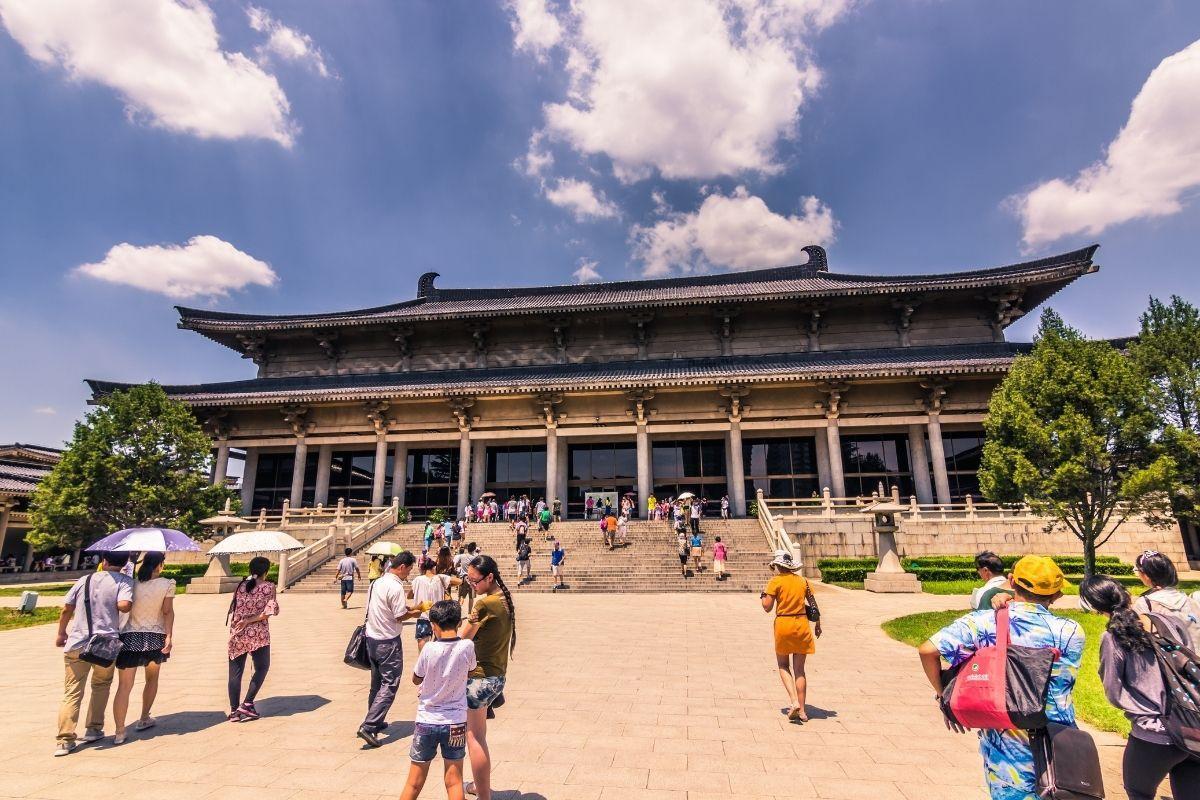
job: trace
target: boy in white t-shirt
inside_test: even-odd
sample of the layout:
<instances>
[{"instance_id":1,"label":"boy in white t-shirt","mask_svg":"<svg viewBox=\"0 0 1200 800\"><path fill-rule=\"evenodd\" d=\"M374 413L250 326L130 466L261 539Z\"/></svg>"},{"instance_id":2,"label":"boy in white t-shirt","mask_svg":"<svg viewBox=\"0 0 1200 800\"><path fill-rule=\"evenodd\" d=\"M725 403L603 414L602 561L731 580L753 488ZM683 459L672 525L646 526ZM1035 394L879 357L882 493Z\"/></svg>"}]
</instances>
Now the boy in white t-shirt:
<instances>
[{"instance_id":1,"label":"boy in white t-shirt","mask_svg":"<svg viewBox=\"0 0 1200 800\"><path fill-rule=\"evenodd\" d=\"M463 798L463 762L466 752L467 709L466 688L469 672L476 667L474 643L468 639L460 639L456 633L461 620L461 608L454 601L438 601L429 611L429 619L436 637L421 652L414 667L413 682L419 687L418 706L410 754L411 766L400 800L415 800L420 794L428 775L431 763L440 748L444 764L444 776L447 797Z\"/></svg>"}]
</instances>

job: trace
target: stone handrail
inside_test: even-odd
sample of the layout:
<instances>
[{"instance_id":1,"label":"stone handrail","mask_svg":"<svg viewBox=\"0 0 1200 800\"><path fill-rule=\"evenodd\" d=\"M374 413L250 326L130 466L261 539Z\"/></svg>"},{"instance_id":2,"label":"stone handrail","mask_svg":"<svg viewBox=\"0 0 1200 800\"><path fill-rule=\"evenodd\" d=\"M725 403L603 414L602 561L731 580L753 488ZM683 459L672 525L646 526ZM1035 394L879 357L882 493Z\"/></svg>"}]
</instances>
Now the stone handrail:
<instances>
[{"instance_id":1,"label":"stone handrail","mask_svg":"<svg viewBox=\"0 0 1200 800\"><path fill-rule=\"evenodd\" d=\"M784 550L790 553L795 557L798 555L794 544L780 522L772 514L763 496L762 490L758 489L756 499L757 519L771 551Z\"/></svg>"},{"instance_id":2,"label":"stone handrail","mask_svg":"<svg viewBox=\"0 0 1200 800\"><path fill-rule=\"evenodd\" d=\"M383 509L350 531L346 546L350 547L356 551L387 530L396 525L399 520L399 509L396 504Z\"/></svg>"},{"instance_id":3,"label":"stone handrail","mask_svg":"<svg viewBox=\"0 0 1200 800\"><path fill-rule=\"evenodd\" d=\"M284 528L288 526L353 525L369 520L394 506L348 508L339 500L338 506L326 507L320 505L313 507L291 508L286 501L279 514L268 514L266 509L260 509L259 513L248 518L248 526L242 527L260 530L267 529Z\"/></svg>"},{"instance_id":4,"label":"stone handrail","mask_svg":"<svg viewBox=\"0 0 1200 800\"><path fill-rule=\"evenodd\" d=\"M330 533L302 549L282 556L280 583L285 590L335 557L339 549L339 534L335 526L331 526ZM366 518L349 531L342 546L357 550L385 531L394 526L399 521L399 507L397 503L387 507L370 509L373 513L369 516L359 514Z\"/></svg>"},{"instance_id":5,"label":"stone handrail","mask_svg":"<svg viewBox=\"0 0 1200 800\"><path fill-rule=\"evenodd\" d=\"M914 496L902 502L897 493L893 493L890 499L897 503L905 502L906 508L897 515L903 518L924 519L1025 519L1041 517L1025 504L1000 504L975 501L969 494L963 502L920 504ZM876 495L869 497L832 497L826 489L820 498L770 498L759 501L760 516L766 508L769 514L778 517L786 516L790 518L820 516L828 518L843 514L861 514L865 507L883 498Z\"/></svg>"}]
</instances>

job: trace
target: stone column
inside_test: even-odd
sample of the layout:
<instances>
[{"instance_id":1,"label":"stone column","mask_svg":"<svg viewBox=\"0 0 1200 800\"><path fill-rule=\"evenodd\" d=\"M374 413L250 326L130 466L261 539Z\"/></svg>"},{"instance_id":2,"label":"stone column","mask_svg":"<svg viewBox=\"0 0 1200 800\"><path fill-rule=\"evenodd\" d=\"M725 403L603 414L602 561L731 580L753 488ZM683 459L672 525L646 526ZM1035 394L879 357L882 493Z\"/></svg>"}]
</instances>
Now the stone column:
<instances>
[{"instance_id":1,"label":"stone column","mask_svg":"<svg viewBox=\"0 0 1200 800\"><path fill-rule=\"evenodd\" d=\"M563 519L567 519L567 503L569 495L568 489L569 471L569 451L567 439L556 437L556 444L558 463L558 470L555 496L561 499Z\"/></svg>"},{"instance_id":2,"label":"stone column","mask_svg":"<svg viewBox=\"0 0 1200 800\"><path fill-rule=\"evenodd\" d=\"M546 433L546 478L545 501L553 510L553 503L558 494L559 453L557 431L556 426L547 426Z\"/></svg>"},{"instance_id":3,"label":"stone column","mask_svg":"<svg viewBox=\"0 0 1200 800\"><path fill-rule=\"evenodd\" d=\"M290 494L290 508L301 508L302 504L306 461L308 445L305 437L301 435L297 437L295 448L295 459Z\"/></svg>"},{"instance_id":4,"label":"stone column","mask_svg":"<svg viewBox=\"0 0 1200 800\"><path fill-rule=\"evenodd\" d=\"M928 455L925 444L925 427L917 424L909 426L909 446L911 465L915 486L917 501L921 504L933 504L933 493L928 461Z\"/></svg>"},{"instance_id":5,"label":"stone column","mask_svg":"<svg viewBox=\"0 0 1200 800\"><path fill-rule=\"evenodd\" d=\"M11 512L15 505L10 501L0 500L0 557L5 554L4 546L10 521Z\"/></svg>"},{"instance_id":6,"label":"stone column","mask_svg":"<svg viewBox=\"0 0 1200 800\"><path fill-rule=\"evenodd\" d=\"M329 505L329 489L331 473L332 445L323 444L319 446L317 472L315 490L314 504Z\"/></svg>"},{"instance_id":7,"label":"stone column","mask_svg":"<svg viewBox=\"0 0 1200 800\"><path fill-rule=\"evenodd\" d=\"M219 486L224 485L228 468L229 450L228 438L223 437L218 440L217 449L214 466L213 484Z\"/></svg>"},{"instance_id":8,"label":"stone column","mask_svg":"<svg viewBox=\"0 0 1200 800\"><path fill-rule=\"evenodd\" d=\"M251 513L253 498L259 453L258 449L247 447L246 452L241 488L241 503L243 515Z\"/></svg>"},{"instance_id":9,"label":"stone column","mask_svg":"<svg viewBox=\"0 0 1200 800\"><path fill-rule=\"evenodd\" d=\"M747 512L745 492L745 483L740 420L731 420L727 440L729 469L728 486L732 515L744 518Z\"/></svg>"},{"instance_id":10,"label":"stone column","mask_svg":"<svg viewBox=\"0 0 1200 800\"><path fill-rule=\"evenodd\" d=\"M822 433L818 433L814 438L814 445L819 486L818 493L830 486L830 464L827 437Z\"/></svg>"},{"instance_id":11,"label":"stone column","mask_svg":"<svg viewBox=\"0 0 1200 800\"><path fill-rule=\"evenodd\" d=\"M408 448L406 443L397 442L394 449L393 480L393 496L399 498L400 505L404 506L406 502L405 494L407 479L407 462ZM461 512L461 508L456 510L456 517Z\"/></svg>"},{"instance_id":12,"label":"stone column","mask_svg":"<svg viewBox=\"0 0 1200 800\"><path fill-rule=\"evenodd\" d=\"M372 506L379 507L386 505L387 501L385 497L386 467L387 452L388 450L386 437L382 434L377 434L372 493Z\"/></svg>"},{"instance_id":13,"label":"stone column","mask_svg":"<svg viewBox=\"0 0 1200 800\"><path fill-rule=\"evenodd\" d=\"M484 493L486 485L486 442L481 440L472 441L471 478L470 482L472 499L477 499ZM500 498L496 500L501 503Z\"/></svg>"},{"instance_id":14,"label":"stone column","mask_svg":"<svg viewBox=\"0 0 1200 800\"><path fill-rule=\"evenodd\" d=\"M637 482L639 518L645 519L648 499L653 490L653 485L651 449L647 426L643 424L638 424L636 436L637 466Z\"/></svg>"},{"instance_id":15,"label":"stone column","mask_svg":"<svg viewBox=\"0 0 1200 800\"><path fill-rule=\"evenodd\" d=\"M458 487L458 504L461 508L468 502L473 502L477 498L472 498L470 492L471 452L471 442L469 436L469 429L463 429L460 433Z\"/></svg>"},{"instance_id":16,"label":"stone column","mask_svg":"<svg viewBox=\"0 0 1200 800\"><path fill-rule=\"evenodd\" d=\"M932 462L934 485L936 492L936 502L940 504L950 504L950 492L939 415L931 412L928 416L928 425L929 454Z\"/></svg>"},{"instance_id":17,"label":"stone column","mask_svg":"<svg viewBox=\"0 0 1200 800\"><path fill-rule=\"evenodd\" d=\"M838 420L836 416L828 416L825 434L829 463L829 488L833 497L844 497L846 492Z\"/></svg>"}]
</instances>

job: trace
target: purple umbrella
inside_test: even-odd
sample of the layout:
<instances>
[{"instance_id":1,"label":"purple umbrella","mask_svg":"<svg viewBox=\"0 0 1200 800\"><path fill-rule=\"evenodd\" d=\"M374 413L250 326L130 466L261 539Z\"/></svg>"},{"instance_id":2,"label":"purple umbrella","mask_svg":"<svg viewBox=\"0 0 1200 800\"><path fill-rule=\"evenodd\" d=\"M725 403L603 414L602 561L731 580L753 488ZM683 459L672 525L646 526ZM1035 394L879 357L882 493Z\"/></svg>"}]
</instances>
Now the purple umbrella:
<instances>
[{"instance_id":1,"label":"purple umbrella","mask_svg":"<svg viewBox=\"0 0 1200 800\"><path fill-rule=\"evenodd\" d=\"M200 547L185 533L174 529L156 528L130 528L112 534L94 543L87 548L87 552L157 552L180 551L199 551Z\"/></svg>"}]
</instances>

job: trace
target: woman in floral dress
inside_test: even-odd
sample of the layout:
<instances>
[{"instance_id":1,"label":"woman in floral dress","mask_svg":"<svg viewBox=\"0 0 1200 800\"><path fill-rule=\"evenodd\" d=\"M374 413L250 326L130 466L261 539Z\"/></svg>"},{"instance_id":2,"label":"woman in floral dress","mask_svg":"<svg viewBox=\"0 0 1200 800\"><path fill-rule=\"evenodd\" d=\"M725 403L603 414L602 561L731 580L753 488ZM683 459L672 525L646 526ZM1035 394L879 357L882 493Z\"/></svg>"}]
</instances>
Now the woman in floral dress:
<instances>
[{"instance_id":1,"label":"woman in floral dress","mask_svg":"<svg viewBox=\"0 0 1200 800\"><path fill-rule=\"evenodd\" d=\"M270 666L270 638L268 618L279 613L275 585L265 579L271 562L262 556L253 558L249 565L250 576L240 583L231 602L227 618L231 633L228 648L229 668L228 689L231 710L227 720L234 722L258 719L260 715L255 708L254 700L264 681ZM247 657L252 661L253 671L243 700L241 693L242 679Z\"/></svg>"}]
</instances>

